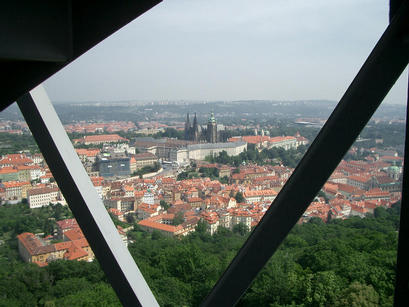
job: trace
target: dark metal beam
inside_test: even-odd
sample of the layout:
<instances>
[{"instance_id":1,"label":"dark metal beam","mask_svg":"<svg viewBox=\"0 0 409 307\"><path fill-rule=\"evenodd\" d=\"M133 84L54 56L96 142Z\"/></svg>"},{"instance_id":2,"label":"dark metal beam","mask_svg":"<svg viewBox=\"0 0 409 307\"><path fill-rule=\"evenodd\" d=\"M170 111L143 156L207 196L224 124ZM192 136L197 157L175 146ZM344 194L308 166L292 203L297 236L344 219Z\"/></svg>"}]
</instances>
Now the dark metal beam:
<instances>
[{"instance_id":1,"label":"dark metal beam","mask_svg":"<svg viewBox=\"0 0 409 307\"><path fill-rule=\"evenodd\" d=\"M21 0L17 1L12 1L0 5L0 58L5 59L14 60L56 62L63 62L72 57L71 16L71 0L65 0L56 1L52 0L36 1L28 0Z\"/></svg>"},{"instance_id":2,"label":"dark metal beam","mask_svg":"<svg viewBox=\"0 0 409 307\"><path fill-rule=\"evenodd\" d=\"M390 22L393 18L395 14L398 10L400 6L405 0L389 0L389 20Z\"/></svg>"},{"instance_id":3,"label":"dark metal beam","mask_svg":"<svg viewBox=\"0 0 409 307\"><path fill-rule=\"evenodd\" d=\"M402 188L401 210L400 219L397 259L395 289L394 306L407 306L409 301L409 223L409 77L408 79L407 109L406 120L405 151L404 162L404 166Z\"/></svg>"},{"instance_id":4,"label":"dark metal beam","mask_svg":"<svg viewBox=\"0 0 409 307\"><path fill-rule=\"evenodd\" d=\"M273 254L292 228L297 222L350 147L407 65L409 58L409 43L408 39L409 19L409 8L407 0L395 14L395 16L335 109L299 164L292 175L260 222L202 304L204 306L231 306L237 303L256 276Z\"/></svg>"},{"instance_id":5,"label":"dark metal beam","mask_svg":"<svg viewBox=\"0 0 409 307\"><path fill-rule=\"evenodd\" d=\"M18 104L23 115L55 179L84 234L113 288L124 306L159 306L128 250L120 238L119 234L78 157L44 89L40 86L18 99Z\"/></svg>"},{"instance_id":6,"label":"dark metal beam","mask_svg":"<svg viewBox=\"0 0 409 307\"><path fill-rule=\"evenodd\" d=\"M91 48L163 0L123 0L119 1L103 0L71 0L69 3L68 12L72 26L69 32L65 31L60 31L61 39L64 43L67 39L71 39L72 51L71 55L64 53L64 57L60 57L55 58L58 54L46 48L51 48L49 44L44 44L38 47L40 53L40 47L44 48L42 55L50 54L49 60L56 60L50 62L34 61L34 54L31 60L21 61L19 56L13 59L13 55L7 52L7 56L3 57L0 56L0 70L4 76L8 76L2 82L2 96L0 102L0 111L4 109L22 95L26 93L77 58ZM3 29L2 34L2 41L13 41L13 32L0 18L0 25ZM41 19L35 19L31 18L34 27L39 29L43 28L47 28L47 23L43 24ZM16 5L6 2L0 6L0 10L4 11ZM53 14L52 4L49 9L43 5L44 14ZM21 19L30 18L30 12L26 12L16 17ZM1 50L4 48L4 44L0 44L0 55L2 54ZM25 58L30 59L30 54L25 52ZM25 42L18 42L21 46ZM60 59L62 62L55 61ZM51 4L56 1L50 1Z\"/></svg>"}]
</instances>

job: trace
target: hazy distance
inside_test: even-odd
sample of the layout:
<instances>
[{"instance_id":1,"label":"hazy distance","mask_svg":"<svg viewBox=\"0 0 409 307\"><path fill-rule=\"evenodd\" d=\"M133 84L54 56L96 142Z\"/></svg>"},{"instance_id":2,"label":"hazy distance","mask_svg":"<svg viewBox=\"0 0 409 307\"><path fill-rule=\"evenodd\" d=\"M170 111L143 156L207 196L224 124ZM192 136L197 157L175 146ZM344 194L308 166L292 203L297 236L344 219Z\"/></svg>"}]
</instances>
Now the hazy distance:
<instances>
[{"instance_id":1,"label":"hazy distance","mask_svg":"<svg viewBox=\"0 0 409 307\"><path fill-rule=\"evenodd\" d=\"M74 101L167 100L244 100L248 99L287 100L325 99L338 101L354 77L388 24L388 1L360 0L309 1L301 0L254 1L246 0L167 0L155 7L110 37L73 63L49 79L45 84L52 100L70 102ZM404 104L406 100L407 69L386 99L387 103Z\"/></svg>"}]
</instances>

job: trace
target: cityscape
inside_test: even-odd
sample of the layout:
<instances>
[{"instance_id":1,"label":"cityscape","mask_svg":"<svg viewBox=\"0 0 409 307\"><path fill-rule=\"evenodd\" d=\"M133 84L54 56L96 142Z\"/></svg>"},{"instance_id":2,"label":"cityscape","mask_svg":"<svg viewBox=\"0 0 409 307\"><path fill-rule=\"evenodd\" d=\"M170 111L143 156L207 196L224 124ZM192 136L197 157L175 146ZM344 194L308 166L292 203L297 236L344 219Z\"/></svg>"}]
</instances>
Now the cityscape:
<instances>
[{"instance_id":1,"label":"cityscape","mask_svg":"<svg viewBox=\"0 0 409 307\"><path fill-rule=\"evenodd\" d=\"M224 121L217 119L226 117L224 113L199 113L178 114L179 121L174 118L147 122L89 120L64 124L78 156L111 217L125 246L133 247L140 235L181 240L197 232L217 237L225 230L244 238L260 221L292 173L326 118L310 117L286 118L258 123L249 118L244 125L233 124L234 118ZM95 256L76 221L70 213L66 202L42 156L34 146L31 150L24 149L34 144L24 120L0 120L0 135L3 139L0 174L0 197L3 208L22 206L34 211L49 208L47 222L39 227L27 227L34 231L20 231L13 240L21 260L45 268L59 260L93 262ZM381 114L370 123L371 129L364 130L300 219L298 224L322 223L322 225L350 219L363 219L391 210L401 201L402 169L403 122L397 117L387 118ZM62 212L57 218L53 217L55 210Z\"/></svg>"}]
</instances>

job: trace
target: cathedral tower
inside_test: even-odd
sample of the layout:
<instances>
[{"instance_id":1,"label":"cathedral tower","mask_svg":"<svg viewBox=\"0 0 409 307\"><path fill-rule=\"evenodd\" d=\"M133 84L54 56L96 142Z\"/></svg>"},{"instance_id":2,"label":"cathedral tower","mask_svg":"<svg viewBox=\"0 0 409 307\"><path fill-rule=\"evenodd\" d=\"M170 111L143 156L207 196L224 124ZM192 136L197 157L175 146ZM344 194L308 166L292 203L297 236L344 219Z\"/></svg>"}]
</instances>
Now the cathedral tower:
<instances>
[{"instance_id":1,"label":"cathedral tower","mask_svg":"<svg viewBox=\"0 0 409 307\"><path fill-rule=\"evenodd\" d=\"M210 143L216 143L217 141L217 123L213 113L212 111L208 120L207 129L207 141Z\"/></svg>"},{"instance_id":2,"label":"cathedral tower","mask_svg":"<svg viewBox=\"0 0 409 307\"><path fill-rule=\"evenodd\" d=\"M192 133L192 137L193 141L198 142L199 140L199 131L198 126L196 112L194 118L193 122Z\"/></svg>"},{"instance_id":3,"label":"cathedral tower","mask_svg":"<svg viewBox=\"0 0 409 307\"><path fill-rule=\"evenodd\" d=\"M190 131L191 125L190 127L189 113L187 113L186 121L185 123L185 127L184 134L185 140L189 140L190 138Z\"/></svg>"}]
</instances>

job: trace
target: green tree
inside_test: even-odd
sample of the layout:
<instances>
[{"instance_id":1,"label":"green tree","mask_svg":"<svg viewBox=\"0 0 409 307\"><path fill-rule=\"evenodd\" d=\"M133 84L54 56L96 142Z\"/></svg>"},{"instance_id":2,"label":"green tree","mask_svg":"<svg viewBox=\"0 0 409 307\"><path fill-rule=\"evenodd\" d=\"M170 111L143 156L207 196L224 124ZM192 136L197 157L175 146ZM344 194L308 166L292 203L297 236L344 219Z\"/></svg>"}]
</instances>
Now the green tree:
<instances>
[{"instance_id":1,"label":"green tree","mask_svg":"<svg viewBox=\"0 0 409 307\"><path fill-rule=\"evenodd\" d=\"M344 286L344 282L335 272L331 271L322 271L324 272L319 272L314 275L311 281L311 291L308 295L307 293L306 302L314 306L333 306L337 300L341 290Z\"/></svg>"},{"instance_id":2,"label":"green tree","mask_svg":"<svg viewBox=\"0 0 409 307\"><path fill-rule=\"evenodd\" d=\"M51 220L49 218L44 221L43 230L44 235L52 235L54 232L54 226L55 222Z\"/></svg>"},{"instance_id":3,"label":"green tree","mask_svg":"<svg viewBox=\"0 0 409 307\"><path fill-rule=\"evenodd\" d=\"M163 238L163 237L162 233L157 230L153 230L152 234L151 236L152 240L159 240Z\"/></svg>"},{"instance_id":4,"label":"green tree","mask_svg":"<svg viewBox=\"0 0 409 307\"><path fill-rule=\"evenodd\" d=\"M219 170L217 168L213 168L201 167L199 169L199 173L201 173L201 176L204 177L208 177L212 179L220 177L219 176Z\"/></svg>"},{"instance_id":5,"label":"green tree","mask_svg":"<svg viewBox=\"0 0 409 307\"><path fill-rule=\"evenodd\" d=\"M92 286L92 288L87 289L83 289L79 291L74 294L67 295L56 301L56 306L93 306L97 307L102 306L122 306L118 298L112 288L108 285L104 283L99 283Z\"/></svg>"},{"instance_id":6,"label":"green tree","mask_svg":"<svg viewBox=\"0 0 409 307\"><path fill-rule=\"evenodd\" d=\"M385 218L389 215L388 214L385 208L381 207L377 207L376 209L375 207L374 214L375 218Z\"/></svg>"},{"instance_id":7,"label":"green tree","mask_svg":"<svg viewBox=\"0 0 409 307\"><path fill-rule=\"evenodd\" d=\"M172 225L176 226L182 224L184 221L184 216L183 212L179 211L180 212L177 212L172 222Z\"/></svg>"},{"instance_id":8,"label":"green tree","mask_svg":"<svg viewBox=\"0 0 409 307\"><path fill-rule=\"evenodd\" d=\"M234 225L232 230L234 234L235 233L240 234L242 236L246 235L249 231L248 227L243 222L237 223L239 224Z\"/></svg>"},{"instance_id":9,"label":"green tree","mask_svg":"<svg viewBox=\"0 0 409 307\"><path fill-rule=\"evenodd\" d=\"M243 203L245 200L243 195L242 192L238 191L235 196L236 201L239 203Z\"/></svg>"},{"instance_id":10,"label":"green tree","mask_svg":"<svg viewBox=\"0 0 409 307\"><path fill-rule=\"evenodd\" d=\"M126 222L129 224L131 224L135 223L135 216L132 214L127 214L126 217Z\"/></svg>"},{"instance_id":11,"label":"green tree","mask_svg":"<svg viewBox=\"0 0 409 307\"><path fill-rule=\"evenodd\" d=\"M206 233L208 227L206 222L202 220L200 220L197 224L196 228L195 229L196 232L199 233Z\"/></svg>"},{"instance_id":12,"label":"green tree","mask_svg":"<svg viewBox=\"0 0 409 307\"><path fill-rule=\"evenodd\" d=\"M220 183L224 184L228 184L229 182L229 177L225 176L221 178L219 178Z\"/></svg>"},{"instance_id":13,"label":"green tree","mask_svg":"<svg viewBox=\"0 0 409 307\"><path fill-rule=\"evenodd\" d=\"M354 282L348 286L342 293L339 298L339 301L335 302L334 306L365 306L372 307L379 306L379 296L378 294L371 285L366 285L358 282Z\"/></svg>"},{"instance_id":14,"label":"green tree","mask_svg":"<svg viewBox=\"0 0 409 307\"><path fill-rule=\"evenodd\" d=\"M188 172L182 172L178 174L177 179L179 181L188 179Z\"/></svg>"},{"instance_id":15,"label":"green tree","mask_svg":"<svg viewBox=\"0 0 409 307\"><path fill-rule=\"evenodd\" d=\"M160 206L164 209L162 210L167 210L170 206L166 201L162 200L160 200Z\"/></svg>"}]
</instances>

